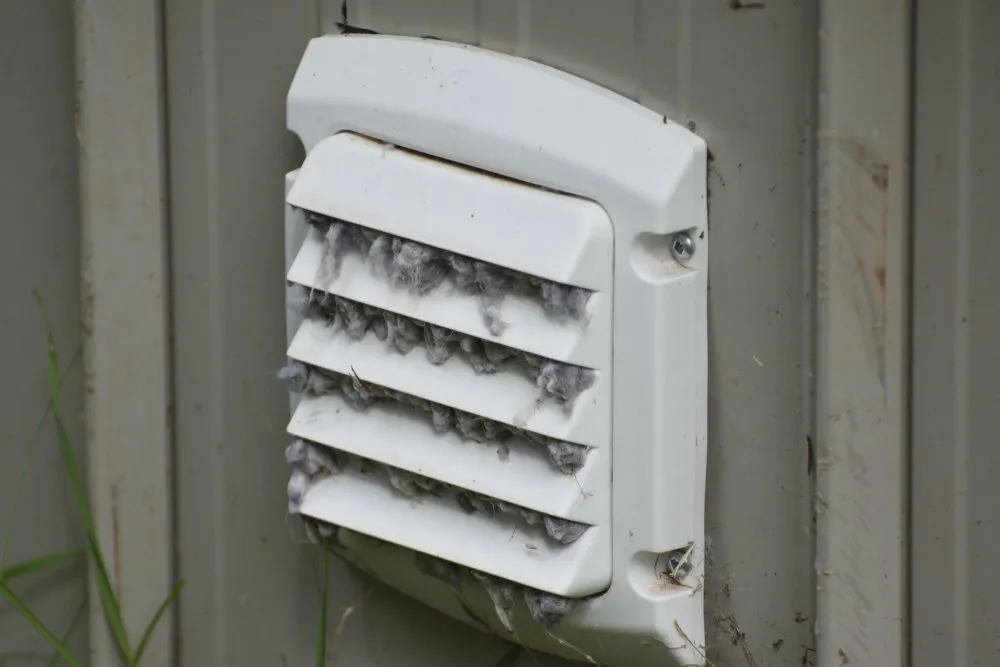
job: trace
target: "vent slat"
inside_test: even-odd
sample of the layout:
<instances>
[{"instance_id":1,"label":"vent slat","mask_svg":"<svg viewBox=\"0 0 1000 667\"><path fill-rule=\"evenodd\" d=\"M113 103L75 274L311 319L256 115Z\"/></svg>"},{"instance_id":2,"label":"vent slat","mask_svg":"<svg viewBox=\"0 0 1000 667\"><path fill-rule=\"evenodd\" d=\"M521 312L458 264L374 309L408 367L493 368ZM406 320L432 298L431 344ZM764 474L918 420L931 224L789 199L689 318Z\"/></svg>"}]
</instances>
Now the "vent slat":
<instances>
[{"instance_id":1,"label":"vent slat","mask_svg":"<svg viewBox=\"0 0 1000 667\"><path fill-rule=\"evenodd\" d=\"M288 432L295 436L341 450L547 514L586 523L594 523L605 520L606 508L598 502L588 501L599 488L589 479L588 472L594 468L594 460L574 477L556 472L543 449L537 444L514 440L503 443L478 443L465 440L455 432L437 433L428 421L419 419L403 406L374 405L361 412L350 406L342 397L334 395L321 397L303 397L288 426ZM509 452L505 460L499 459L498 450ZM595 450L589 456L595 457L601 454Z\"/></svg>"},{"instance_id":2,"label":"vent slat","mask_svg":"<svg viewBox=\"0 0 1000 667\"><path fill-rule=\"evenodd\" d=\"M516 373L479 374L461 359L453 358L439 366L431 365L418 350L405 355L387 349L385 344L373 336L353 341L342 332L316 321L306 320L301 325L288 350L288 356L299 361L347 375L356 375L360 380L418 396L428 400L557 439L598 447L606 446L610 427L608 394L604 387L605 380L599 372L593 386L577 397L571 414L552 400L538 404L539 390L528 378Z\"/></svg>"},{"instance_id":3,"label":"vent slat","mask_svg":"<svg viewBox=\"0 0 1000 667\"><path fill-rule=\"evenodd\" d=\"M504 299L497 312L506 326L501 335L494 335L486 326L482 313L483 301L481 297L458 289L448 281L427 295L419 296L391 285L385 278L374 275L369 263L358 254L347 254L343 259L339 275L331 280L325 280L322 268L327 249L318 231L310 230L287 275L288 280L313 289L334 293L353 300L514 348L556 360L592 368L602 365L608 357L610 342L605 336L587 334L605 329L611 315L608 311L609 302L602 293L593 294L588 305L589 322L570 321L560 322L546 315L540 305L522 297L510 296Z\"/></svg>"},{"instance_id":4,"label":"vent slat","mask_svg":"<svg viewBox=\"0 0 1000 667\"><path fill-rule=\"evenodd\" d=\"M604 275L599 267L611 263L612 226L605 210L592 201L560 194L442 162L350 133L340 133L321 142L307 156L299 177L286 198L291 205L391 233L474 258L488 258L493 263L558 282L594 289L604 289Z\"/></svg>"},{"instance_id":5,"label":"vent slat","mask_svg":"<svg viewBox=\"0 0 1000 667\"><path fill-rule=\"evenodd\" d=\"M349 469L337 475L320 480L307 491L301 507L302 514L540 590L569 597L582 597L604 591L610 583L610 552L600 547L602 527L592 527L572 545L554 546L538 535L530 535L510 519L466 513L456 505L431 498L405 499L371 476Z\"/></svg>"},{"instance_id":6,"label":"vent slat","mask_svg":"<svg viewBox=\"0 0 1000 667\"><path fill-rule=\"evenodd\" d=\"M286 224L298 230L286 259L292 324L287 365L281 372L298 399L287 431L317 456L335 449L345 466L334 476L301 484L301 469L294 473L289 487L297 489L291 511L557 596L583 597L606 591L611 579L610 500L613 229L605 210L594 202L501 178L342 132L315 145L287 190Z\"/></svg>"}]
</instances>

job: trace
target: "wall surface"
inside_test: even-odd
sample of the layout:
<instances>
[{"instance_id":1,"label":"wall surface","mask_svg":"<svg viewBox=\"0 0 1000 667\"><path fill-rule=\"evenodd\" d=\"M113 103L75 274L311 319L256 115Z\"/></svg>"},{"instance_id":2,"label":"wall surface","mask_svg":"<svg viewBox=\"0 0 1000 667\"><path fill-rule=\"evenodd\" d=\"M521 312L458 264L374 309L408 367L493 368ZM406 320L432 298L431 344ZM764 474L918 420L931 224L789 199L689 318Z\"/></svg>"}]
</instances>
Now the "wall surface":
<instances>
[{"instance_id":1,"label":"wall surface","mask_svg":"<svg viewBox=\"0 0 1000 667\"><path fill-rule=\"evenodd\" d=\"M908 0L887 0L880 2L825 0L821 4L817 142L815 407L817 600L816 605L817 665L858 664L896 667L906 665L907 460L909 407L910 179L910 84L911 10Z\"/></svg>"},{"instance_id":2,"label":"wall surface","mask_svg":"<svg viewBox=\"0 0 1000 667\"><path fill-rule=\"evenodd\" d=\"M284 359L283 174L300 158L292 135L284 131L284 97L306 40L319 30L315 3L298 0L248 3L243 0L172 0L165 4L165 56L167 100L172 309L174 335L175 509L177 571L187 581L177 620L177 664L193 667L228 665L311 665L319 598L313 550L294 544L285 521L287 471L282 462L288 406L287 395L274 376ZM346 575L337 578L337 607L357 598Z\"/></svg>"},{"instance_id":3,"label":"wall surface","mask_svg":"<svg viewBox=\"0 0 1000 667\"><path fill-rule=\"evenodd\" d=\"M886 430L894 440L881 440L877 415L840 467L810 452L811 436L843 432L817 421L813 388L835 379L850 400L848 368L822 369L839 323L822 320L815 263L836 257L817 232L816 196L818 99L878 146L888 140L861 105L838 107L837 95L886 94L865 71L865 59L841 43L820 42L847 25L876 26L842 2L820 30L819 3L785 0L762 3L666 0L292 0L270 3L235 0L162 0L164 104L170 295L173 470L172 513L175 575L187 583L174 617L175 663L185 667L311 665L319 610L319 553L292 532L285 515L287 395L273 375L284 359L283 175L301 161L302 149L284 127L284 97L307 39L347 24L380 32L441 37L535 59L594 80L694 128L708 140L711 156L709 567L706 583L710 658L718 667L838 665L842 639L913 667L994 665L1000 654L1000 591L990 568L1000 555L996 453L1000 274L993 194L1000 172L1000 46L1000 6L987 0L913 0L913 215L903 232L889 289L905 296L911 325L895 350L909 348L910 374L909 422ZM80 243L72 3L55 0L0 1L0 212L7 224L0 262L0 565L80 543L51 424L34 434L46 408L44 333L29 290L41 289L65 363L80 349ZM507 650L505 644L435 614L334 562L327 664L355 667L493 666ZM84 593L80 570L15 583L56 632L67 628ZM900 619L881 616L880 600L852 597L874 575L864 560L880 553L859 541L865 531L902 549L903 565L885 573L902 582ZM33 632L5 602L0 602L0 666L45 649ZM817 473L843 495L835 500L851 512L813 522ZM78 441L83 393L77 364L64 388L65 414ZM865 517L906 510L911 509L903 533L886 535ZM823 554L863 554L845 569L814 571ZM907 628L912 648L886 634L869 643L864 630ZM833 60L835 78L818 79L820 53ZM567 664L540 656L521 656L517 666ZM77 651L87 650L85 619L74 640ZM852 285L849 265L839 264L840 276ZM908 290L893 282L913 275ZM117 151L111 141L90 150ZM854 483L868 495L849 496ZM900 506L874 506L880 497Z\"/></svg>"},{"instance_id":4,"label":"wall surface","mask_svg":"<svg viewBox=\"0 0 1000 667\"><path fill-rule=\"evenodd\" d=\"M60 456L53 422L47 417L48 394L45 330L31 291L38 288L52 321L53 332L65 366L73 358L63 391L63 416L77 445L82 437L81 402L80 248L77 206L77 146L74 125L73 15L70 3L60 0L0 1L0 222L5 236L0 243L0 411L0 568L80 544L82 537ZM10 583L58 635L67 630L84 601L85 589L81 566ZM44 664L52 652L12 607L0 599L0 664ZM87 621L78 622L71 644L77 655L86 655Z\"/></svg>"},{"instance_id":5,"label":"wall surface","mask_svg":"<svg viewBox=\"0 0 1000 667\"><path fill-rule=\"evenodd\" d=\"M1000 581L994 571L1000 555L1000 521L995 510L1000 504L998 437L1000 430L1000 353L1000 223L997 211L1000 161L1000 46L995 37L1000 27L1000 6L988 0L968 0L952 3L918 0L916 38L913 302L912 511L911 615L912 667L939 665L983 667L1000 663Z\"/></svg>"},{"instance_id":6,"label":"wall surface","mask_svg":"<svg viewBox=\"0 0 1000 667\"><path fill-rule=\"evenodd\" d=\"M540 60L604 84L682 122L694 122L715 156L711 179L711 384L709 500L710 572L706 583L713 660L739 666L747 651L772 665L800 665L811 656L813 587L807 435L810 411L808 380L811 283L810 247L812 96L817 15L806 2L769 3L767 10L733 10L726 2L614 2L610 0L523 2L446 0L347 2L347 21L358 28L463 41ZM166 4L166 20L174 308L179 572L188 582L179 619L180 663L190 667L226 664L279 665L282 652L292 665L308 661L317 613L314 550L292 543L283 513L286 471L280 461L288 404L274 376L283 354L282 284L282 175L300 160L300 148L283 129L283 97L307 37L336 29L345 8L339 3L283 2L281 6L230 1L172 0ZM492 665L505 649L499 642L433 614L336 566L333 624L351 608L335 650L342 665Z\"/></svg>"}]
</instances>

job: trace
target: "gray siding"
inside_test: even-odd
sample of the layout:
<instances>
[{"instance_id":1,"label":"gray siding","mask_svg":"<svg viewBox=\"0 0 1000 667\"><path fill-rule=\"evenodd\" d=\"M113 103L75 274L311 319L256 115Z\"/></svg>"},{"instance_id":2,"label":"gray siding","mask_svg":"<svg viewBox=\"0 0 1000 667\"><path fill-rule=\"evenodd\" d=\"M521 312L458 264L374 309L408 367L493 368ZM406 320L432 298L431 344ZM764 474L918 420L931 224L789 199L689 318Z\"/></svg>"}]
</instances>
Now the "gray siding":
<instances>
[{"instance_id":1,"label":"gray siding","mask_svg":"<svg viewBox=\"0 0 1000 667\"><path fill-rule=\"evenodd\" d=\"M910 347L899 374L910 377L907 424L889 432L907 446L870 458L880 432L873 416L864 447L850 448L850 433L815 423L814 385L827 386L818 341L838 328L816 320L817 259L829 258L816 227L817 151L814 141L820 96L872 87L844 44L829 48L838 78L820 91L821 3L770 0L764 9L732 9L734 3L655 0L347 0L348 23L381 32L437 36L536 59L598 82L697 129L711 147L710 437L708 521L710 567L706 584L710 656L719 667L748 664L741 641L759 664L798 666L815 657L814 622L821 608L821 665L836 666L843 637L854 651L865 648L864 619L905 630L913 649L889 634L866 647L916 667L993 665L1000 655L1000 591L990 568L1000 554L997 471L1000 280L995 184L1000 176L1000 6L985 0L914 0L913 67L912 205L894 280L910 278L900 350ZM302 149L284 127L284 96L307 39L335 29L344 8L341 0L248 3L244 0L162 0L173 430L172 512L175 574L188 582L174 617L175 663L187 667L311 665L318 610L319 554L291 536L284 514L286 394L273 375L284 359L282 177L301 160ZM0 2L0 212L7 223L0 256L0 549L14 526L5 564L79 543L80 534L50 423L33 439L46 406L45 343L30 288L41 290L65 361L81 348L81 253L72 3L53 0ZM434 613L334 563L330 663L362 667L493 665L507 648L502 643ZM873 553L861 543L868 511L891 520L876 498L888 498L908 512L899 537L904 567L875 563L903 583L901 620L877 616L886 608L852 607L855 593L864 592ZM65 629L85 591L79 570L17 583L54 630ZM829 453L860 450L860 458L821 460L820 483L852 513L821 518L816 532L807 435L833 433ZM43 644L7 604L0 602L0 666L8 652L43 651ZM82 437L82 373L78 363L64 388L65 414L78 445ZM853 551L863 555L842 563L855 581L825 567ZM82 656L88 647L85 622L73 643ZM862 500L845 496L855 482L871 492ZM846 120L864 126L863 105ZM895 479L893 488L873 488L878 479ZM825 20L850 14L842 3ZM836 388L851 388L844 367ZM850 285L850 266L835 267ZM538 665L563 664L538 655Z\"/></svg>"},{"instance_id":2,"label":"gray siding","mask_svg":"<svg viewBox=\"0 0 1000 667\"><path fill-rule=\"evenodd\" d=\"M64 387L64 417L78 446L83 435L81 409L80 243L77 204L77 147L74 124L74 76L73 17L71 4L58 0L0 2L0 219L4 238L0 242L0 410L0 550L3 566L74 546L82 536L62 465L53 422L48 419L36 437L36 428L46 411L48 397L45 330L30 290L37 288L43 297L64 362L77 355ZM12 583L58 634L67 629L85 593L81 567ZM29 626L6 602L0 602L0 658L9 653L48 651ZM86 653L87 626L84 621L77 629L72 645L81 655Z\"/></svg>"},{"instance_id":3,"label":"gray siding","mask_svg":"<svg viewBox=\"0 0 1000 667\"><path fill-rule=\"evenodd\" d=\"M912 576L911 583L913 666L986 667L1000 662L1000 582L992 570L1000 557L1000 524L995 509L1000 506L1000 436L1000 346L1000 218L997 211L1000 170L1000 47L995 37L1000 27L1000 5L983 0L949 3L920 0L918 6L915 124L912 418Z\"/></svg>"}]
</instances>

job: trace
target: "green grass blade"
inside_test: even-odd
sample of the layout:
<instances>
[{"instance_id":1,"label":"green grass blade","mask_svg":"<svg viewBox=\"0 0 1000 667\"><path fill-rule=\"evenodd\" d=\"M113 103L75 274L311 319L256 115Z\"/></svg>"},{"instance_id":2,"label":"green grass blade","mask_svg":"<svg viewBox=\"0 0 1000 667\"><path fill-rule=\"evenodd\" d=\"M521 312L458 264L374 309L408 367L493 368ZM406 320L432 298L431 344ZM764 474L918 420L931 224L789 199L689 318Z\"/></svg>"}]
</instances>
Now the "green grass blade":
<instances>
[{"instance_id":1,"label":"green grass blade","mask_svg":"<svg viewBox=\"0 0 1000 667\"><path fill-rule=\"evenodd\" d=\"M154 632L161 619L174 601L176 600L184 585L184 581L180 580L173 588L157 609L152 619L143 634L135 653L134 661L132 665L136 666L140 664L141 659Z\"/></svg>"},{"instance_id":2,"label":"green grass blade","mask_svg":"<svg viewBox=\"0 0 1000 667\"><path fill-rule=\"evenodd\" d=\"M92 523L88 527L88 542L96 569L98 593L106 620L111 629L120 652L128 665L134 665L131 647L122 617L120 604L113 587L103 554Z\"/></svg>"},{"instance_id":3,"label":"green grass blade","mask_svg":"<svg viewBox=\"0 0 1000 667\"><path fill-rule=\"evenodd\" d=\"M322 596L320 610L320 617L317 640L316 659L316 667L324 667L326 658L328 613L329 571L329 553L327 549L323 547L322 552L322 564L323 570L322 587L321 592Z\"/></svg>"},{"instance_id":4,"label":"green grass blade","mask_svg":"<svg viewBox=\"0 0 1000 667\"><path fill-rule=\"evenodd\" d=\"M34 574L60 566L81 560L84 555L84 550L79 548L54 553L21 562L0 570L0 581L7 582L17 578Z\"/></svg>"},{"instance_id":5,"label":"green grass blade","mask_svg":"<svg viewBox=\"0 0 1000 667\"><path fill-rule=\"evenodd\" d=\"M51 322L45 309L41 296L36 289L34 293L45 329L47 345L47 376L49 388L51 409L59 438L60 451L64 460L64 464L67 468L75 501L88 527L93 525L92 517L89 504L70 438L64 427L61 417L61 383L59 377L59 360L58 353L51 327Z\"/></svg>"},{"instance_id":6,"label":"green grass blade","mask_svg":"<svg viewBox=\"0 0 1000 667\"><path fill-rule=\"evenodd\" d=\"M72 667L83 667L82 663L74 657L61 640L53 634L43 622L38 618L15 592L8 587L6 583L0 581L0 591L21 614L34 628L39 635L55 650L64 661Z\"/></svg>"},{"instance_id":7,"label":"green grass blade","mask_svg":"<svg viewBox=\"0 0 1000 667\"><path fill-rule=\"evenodd\" d=\"M513 666L523 652L523 648L520 646L512 645L504 655L499 660L494 667L513 667Z\"/></svg>"},{"instance_id":8,"label":"green grass blade","mask_svg":"<svg viewBox=\"0 0 1000 667\"><path fill-rule=\"evenodd\" d=\"M74 633L77 627L84 616L87 608L87 597L84 596L73 617L69 626L61 639L63 645L67 644ZM58 652L55 652L47 663L46 667L55 667L58 663L61 656Z\"/></svg>"},{"instance_id":9,"label":"green grass blade","mask_svg":"<svg viewBox=\"0 0 1000 667\"><path fill-rule=\"evenodd\" d=\"M37 289L33 291L45 328L48 351L48 377L53 418L56 427L60 449L69 478L76 506L83 519L90 549L97 571L97 586L104 614L122 655L128 665L134 664L130 641L122 620L120 605L114 590L96 532L89 501L70 438L62 420L59 374L59 359L50 321L41 296Z\"/></svg>"},{"instance_id":10,"label":"green grass blade","mask_svg":"<svg viewBox=\"0 0 1000 667\"><path fill-rule=\"evenodd\" d=\"M13 498L13 503L3 541L0 545L0 569L4 569L5 557L14 539L16 526L25 484L28 477L28 472L34 461L40 436L51 412L53 401L49 398L42 416L36 425L32 439L28 446L27 455L22 463L18 476ZM82 357L82 348L78 348L67 364L59 378L59 384L60 390L65 382L68 375Z\"/></svg>"}]
</instances>

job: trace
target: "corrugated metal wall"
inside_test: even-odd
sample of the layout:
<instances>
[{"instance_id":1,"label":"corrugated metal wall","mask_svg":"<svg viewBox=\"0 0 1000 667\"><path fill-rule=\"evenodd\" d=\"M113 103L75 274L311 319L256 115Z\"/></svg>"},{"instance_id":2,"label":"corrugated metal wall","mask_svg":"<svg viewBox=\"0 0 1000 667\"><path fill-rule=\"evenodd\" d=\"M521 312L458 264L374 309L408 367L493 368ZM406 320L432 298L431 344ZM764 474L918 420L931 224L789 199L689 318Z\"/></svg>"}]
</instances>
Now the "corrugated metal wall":
<instances>
[{"instance_id":1,"label":"corrugated metal wall","mask_svg":"<svg viewBox=\"0 0 1000 667\"><path fill-rule=\"evenodd\" d=\"M993 571L1000 558L1000 483L1000 410L1000 215L997 208L1000 177L1000 44L995 37L1000 29L1000 5L989 0L969 0L951 3L919 0L918 7L915 101L914 241L912 411L912 607L913 667L940 665L983 667L1000 663L1000 580Z\"/></svg>"},{"instance_id":2,"label":"corrugated metal wall","mask_svg":"<svg viewBox=\"0 0 1000 667\"><path fill-rule=\"evenodd\" d=\"M815 286L814 173L819 15L816 2L767 2L765 9L735 9L741 3L587 0L301 0L261 4L235 0L163 0L175 458L173 509L177 574L188 582L176 616L176 664L188 666L310 664L318 609L316 550L292 542L284 515L286 395L273 376L283 359L282 176L301 159L301 148L284 128L284 95L306 40L342 21L377 31L442 37L534 58L606 85L680 121L692 121L711 147L711 395L708 529L712 561L707 586L711 656L719 666L751 665L776 665L811 664L816 597L811 458ZM992 183L1000 176L998 110L1000 8L986 0L917 0L913 247L911 606L914 665L985 665L997 662L1000 598L990 573L1000 534L990 509L1000 501L995 483L998 386L996 266ZM72 4L53 0L0 2L0 147L0 211L8 222L0 253L0 390L0 541L13 523L17 530L5 563L79 540L51 429L44 431L28 478L23 472L37 421L45 410L44 339L29 288L42 289L67 359L81 344ZM499 642L433 614L336 564L332 608L332 664L370 667L492 665L505 649ZM54 629L67 625L84 588L75 574L26 587ZM8 606L0 604L0 651L36 651L42 645ZM67 413L77 435L82 388L77 374L67 387Z\"/></svg>"},{"instance_id":3,"label":"corrugated metal wall","mask_svg":"<svg viewBox=\"0 0 1000 667\"><path fill-rule=\"evenodd\" d=\"M438 36L529 56L605 84L683 122L694 121L713 151L712 190L710 500L708 510L712 565L707 585L713 653L722 664L739 664L743 650L731 640L731 618L754 652L775 664L800 665L811 635L813 596L813 557L810 536L811 481L807 474L809 328L811 269L803 251L810 245L812 108L817 18L809 3L776 3L766 11L732 11L725 2L612 2L608 0L523 2L374 0L346 4L349 23L382 32ZM286 472L279 463L286 403L272 374L282 361L284 328L271 314L281 311L281 175L300 158L293 138L283 132L283 95L307 36L340 20L342 4L287 3L278 5L173 0L167 4L172 226L173 239L180 557L181 573L189 581L180 619L182 665L275 664L284 650L292 665L307 660L315 607L315 572L307 566L311 550L290 545L281 502ZM355 576L338 569L335 609L355 607L339 646L343 665L487 665L504 652L499 642L433 615L379 587L370 590Z\"/></svg>"},{"instance_id":4,"label":"corrugated metal wall","mask_svg":"<svg viewBox=\"0 0 1000 667\"><path fill-rule=\"evenodd\" d=\"M82 535L59 454L55 430L50 419L36 431L46 413L48 394L45 330L31 291L37 287L53 322L53 332L65 361L77 355L64 389L64 411L72 437L80 444L82 434L81 403L80 246L77 201L77 142L74 125L73 17L71 4L60 0L0 1L0 221L3 237L0 241L0 505L0 562L4 566L79 544ZM59 573L21 580L12 583L59 635L68 628L86 593L80 566ZM52 652L7 603L0 600L0 664L43 664ZM76 630L71 645L85 654L87 629L85 620ZM43 659L16 661L13 656L40 652Z\"/></svg>"}]
</instances>

